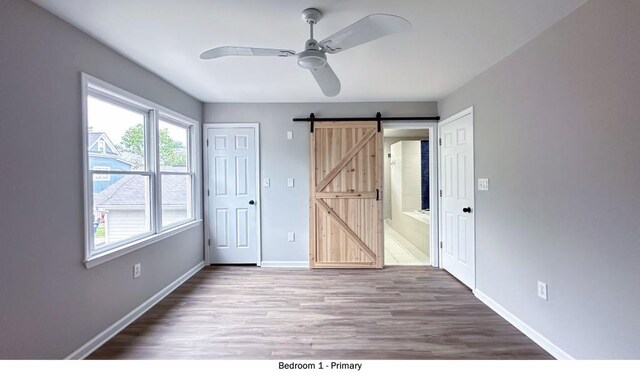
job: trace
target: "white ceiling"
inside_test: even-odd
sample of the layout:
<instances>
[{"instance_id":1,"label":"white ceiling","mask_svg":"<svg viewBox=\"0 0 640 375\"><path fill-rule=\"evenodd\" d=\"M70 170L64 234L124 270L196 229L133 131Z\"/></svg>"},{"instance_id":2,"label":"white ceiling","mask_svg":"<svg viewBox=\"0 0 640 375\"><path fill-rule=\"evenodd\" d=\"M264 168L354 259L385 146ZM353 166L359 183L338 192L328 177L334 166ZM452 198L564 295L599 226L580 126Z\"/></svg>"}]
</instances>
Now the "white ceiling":
<instances>
[{"instance_id":1,"label":"white ceiling","mask_svg":"<svg viewBox=\"0 0 640 375\"><path fill-rule=\"evenodd\" d=\"M295 102L416 101L441 99L583 4L585 0L269 0L40 0L33 1L83 30L202 101L209 102ZM299 15L306 7L317 7L325 14L314 30L317 41L369 14L378 13L396 14L409 20L413 25L413 32L393 35L336 55L329 55L329 62L342 81L342 92L335 98L324 97L310 73L298 67L295 58L251 57L233 57L208 61L199 60L199 53L217 46L231 45L301 50L308 36L308 28Z\"/></svg>"}]
</instances>

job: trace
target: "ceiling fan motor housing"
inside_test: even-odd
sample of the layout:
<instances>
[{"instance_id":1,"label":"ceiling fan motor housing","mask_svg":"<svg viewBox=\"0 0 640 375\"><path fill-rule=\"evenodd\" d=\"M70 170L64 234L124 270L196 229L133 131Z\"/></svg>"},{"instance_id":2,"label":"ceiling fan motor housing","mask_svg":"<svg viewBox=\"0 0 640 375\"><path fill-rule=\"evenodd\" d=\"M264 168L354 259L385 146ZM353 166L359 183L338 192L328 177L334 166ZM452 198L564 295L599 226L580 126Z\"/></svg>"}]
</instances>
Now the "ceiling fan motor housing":
<instances>
[{"instance_id":1,"label":"ceiling fan motor housing","mask_svg":"<svg viewBox=\"0 0 640 375\"><path fill-rule=\"evenodd\" d=\"M316 69L324 67L327 63L326 56L325 52L321 51L316 40L310 38L306 43L304 51L298 54L298 65L303 68L308 69Z\"/></svg>"}]
</instances>

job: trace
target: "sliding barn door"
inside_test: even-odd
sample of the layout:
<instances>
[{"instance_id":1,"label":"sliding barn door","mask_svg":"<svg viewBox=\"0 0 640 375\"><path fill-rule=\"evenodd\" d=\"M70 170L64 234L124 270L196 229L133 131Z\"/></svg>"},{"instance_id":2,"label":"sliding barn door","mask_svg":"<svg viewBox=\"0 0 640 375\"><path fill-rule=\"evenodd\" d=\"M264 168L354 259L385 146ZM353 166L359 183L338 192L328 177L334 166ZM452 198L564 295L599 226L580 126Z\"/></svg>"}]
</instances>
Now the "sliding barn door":
<instances>
[{"instance_id":1,"label":"sliding barn door","mask_svg":"<svg viewBox=\"0 0 640 375\"><path fill-rule=\"evenodd\" d=\"M382 178L382 133L378 132L377 122L316 122L311 137L310 226L310 268L381 268L383 264Z\"/></svg>"}]
</instances>

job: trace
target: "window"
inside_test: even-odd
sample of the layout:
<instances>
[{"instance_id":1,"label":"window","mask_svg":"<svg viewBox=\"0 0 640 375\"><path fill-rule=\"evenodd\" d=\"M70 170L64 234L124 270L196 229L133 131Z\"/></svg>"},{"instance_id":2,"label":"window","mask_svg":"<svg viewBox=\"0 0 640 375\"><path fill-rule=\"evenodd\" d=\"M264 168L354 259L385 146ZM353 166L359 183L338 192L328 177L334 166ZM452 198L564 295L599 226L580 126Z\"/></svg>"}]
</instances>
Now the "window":
<instances>
[{"instance_id":1,"label":"window","mask_svg":"<svg viewBox=\"0 0 640 375\"><path fill-rule=\"evenodd\" d=\"M83 74L84 100L84 118L86 182L86 266L92 266L139 248L158 239L194 225L196 220L195 199L197 195L194 151L196 122L178 114Z\"/></svg>"},{"instance_id":2,"label":"window","mask_svg":"<svg viewBox=\"0 0 640 375\"><path fill-rule=\"evenodd\" d=\"M159 122L160 156L161 199L162 205L162 222L164 227L169 227L193 218L193 182L194 176L191 163L188 157L191 137L188 125L162 118Z\"/></svg>"}]
</instances>

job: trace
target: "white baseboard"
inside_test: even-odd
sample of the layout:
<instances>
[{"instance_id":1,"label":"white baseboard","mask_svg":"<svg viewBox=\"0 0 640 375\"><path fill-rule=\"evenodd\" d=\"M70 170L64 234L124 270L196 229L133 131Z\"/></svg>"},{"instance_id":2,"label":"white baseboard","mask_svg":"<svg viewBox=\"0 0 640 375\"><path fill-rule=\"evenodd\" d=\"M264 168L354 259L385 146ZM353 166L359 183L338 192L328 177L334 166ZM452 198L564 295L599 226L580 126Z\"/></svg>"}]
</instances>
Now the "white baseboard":
<instances>
[{"instance_id":1,"label":"white baseboard","mask_svg":"<svg viewBox=\"0 0 640 375\"><path fill-rule=\"evenodd\" d=\"M176 280L167 286L119 320L69 355L64 359L83 359L85 358L113 337L146 312L192 276L204 267L204 262L201 262Z\"/></svg>"},{"instance_id":2,"label":"white baseboard","mask_svg":"<svg viewBox=\"0 0 640 375\"><path fill-rule=\"evenodd\" d=\"M521 320L491 298L476 288L473 293L477 298L514 326L541 347L557 359L568 360L575 359L575 358L557 346L548 339Z\"/></svg>"},{"instance_id":3,"label":"white baseboard","mask_svg":"<svg viewBox=\"0 0 640 375\"><path fill-rule=\"evenodd\" d=\"M290 268L309 268L309 264L308 261L262 261L260 266L263 267L269 267Z\"/></svg>"}]
</instances>

